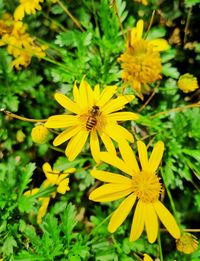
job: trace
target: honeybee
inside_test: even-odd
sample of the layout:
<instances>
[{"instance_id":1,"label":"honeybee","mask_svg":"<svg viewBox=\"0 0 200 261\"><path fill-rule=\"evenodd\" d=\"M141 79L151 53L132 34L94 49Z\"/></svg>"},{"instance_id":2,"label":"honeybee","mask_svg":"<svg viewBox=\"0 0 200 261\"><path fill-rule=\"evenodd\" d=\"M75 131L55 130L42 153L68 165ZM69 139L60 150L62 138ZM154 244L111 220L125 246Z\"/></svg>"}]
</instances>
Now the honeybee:
<instances>
[{"instance_id":1,"label":"honeybee","mask_svg":"<svg viewBox=\"0 0 200 261\"><path fill-rule=\"evenodd\" d=\"M87 120L86 125L86 129L89 131L91 131L93 127L97 124L97 118L96 118L99 114L99 106L94 105L92 108L91 112L90 110L90 115Z\"/></svg>"}]
</instances>

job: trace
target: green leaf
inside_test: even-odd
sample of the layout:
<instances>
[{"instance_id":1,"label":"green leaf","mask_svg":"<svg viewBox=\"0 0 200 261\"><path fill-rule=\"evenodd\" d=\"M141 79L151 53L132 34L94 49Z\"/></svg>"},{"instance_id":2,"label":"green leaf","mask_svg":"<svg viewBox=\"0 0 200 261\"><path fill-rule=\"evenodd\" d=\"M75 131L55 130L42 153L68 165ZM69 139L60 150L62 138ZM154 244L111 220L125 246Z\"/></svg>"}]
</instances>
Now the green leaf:
<instances>
[{"instance_id":1,"label":"green leaf","mask_svg":"<svg viewBox=\"0 0 200 261\"><path fill-rule=\"evenodd\" d=\"M2 249L3 253L5 253L8 257L11 253L12 255L14 251L14 249L12 248L17 247L17 243L13 236L9 236L9 238L8 236L3 244Z\"/></svg>"}]
</instances>

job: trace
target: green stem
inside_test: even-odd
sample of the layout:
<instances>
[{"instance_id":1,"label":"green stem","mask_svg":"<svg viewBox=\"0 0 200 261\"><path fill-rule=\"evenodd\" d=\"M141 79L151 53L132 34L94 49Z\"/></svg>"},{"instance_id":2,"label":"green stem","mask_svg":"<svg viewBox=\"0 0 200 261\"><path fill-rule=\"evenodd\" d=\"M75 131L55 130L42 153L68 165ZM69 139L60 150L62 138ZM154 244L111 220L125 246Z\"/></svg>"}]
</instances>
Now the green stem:
<instances>
[{"instance_id":1,"label":"green stem","mask_svg":"<svg viewBox=\"0 0 200 261\"><path fill-rule=\"evenodd\" d=\"M112 213L107 217L94 228L88 235L89 238L99 227L101 227L106 221L107 223L107 220L111 217Z\"/></svg>"},{"instance_id":2,"label":"green stem","mask_svg":"<svg viewBox=\"0 0 200 261\"><path fill-rule=\"evenodd\" d=\"M174 217L175 217L176 221L179 225L180 226L179 218L178 217L175 206L173 199L173 198L170 191L166 185L165 188L167 192L167 194L169 198L170 202ZM163 168L161 168L161 172L164 183L165 185L166 183L165 176L163 170Z\"/></svg>"},{"instance_id":3,"label":"green stem","mask_svg":"<svg viewBox=\"0 0 200 261\"><path fill-rule=\"evenodd\" d=\"M164 261L163 257L162 248L160 235L160 231L158 234L158 239L159 251L160 257L160 261Z\"/></svg>"},{"instance_id":4,"label":"green stem","mask_svg":"<svg viewBox=\"0 0 200 261\"><path fill-rule=\"evenodd\" d=\"M112 234L111 238L112 238L114 245L116 248L119 254L120 252L121 254L121 249L115 238L113 234Z\"/></svg>"}]
</instances>

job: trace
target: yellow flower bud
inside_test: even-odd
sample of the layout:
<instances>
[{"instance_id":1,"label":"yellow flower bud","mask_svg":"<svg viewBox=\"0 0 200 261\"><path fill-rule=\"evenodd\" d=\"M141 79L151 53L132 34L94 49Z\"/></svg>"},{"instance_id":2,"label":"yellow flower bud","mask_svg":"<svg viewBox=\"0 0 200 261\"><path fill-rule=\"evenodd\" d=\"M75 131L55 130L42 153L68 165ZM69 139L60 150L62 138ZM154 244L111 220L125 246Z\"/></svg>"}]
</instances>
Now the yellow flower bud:
<instances>
[{"instance_id":1,"label":"yellow flower bud","mask_svg":"<svg viewBox=\"0 0 200 261\"><path fill-rule=\"evenodd\" d=\"M180 76L179 80L178 81L178 85L179 89L180 89L185 93L191 92L197 89L198 88L199 88L197 80L198 79L191 74L187 73L185 74Z\"/></svg>"},{"instance_id":2,"label":"yellow flower bud","mask_svg":"<svg viewBox=\"0 0 200 261\"><path fill-rule=\"evenodd\" d=\"M197 250L198 246L198 242L196 237L193 235L189 233L184 233L180 238L176 240L176 246L177 250L186 254L190 254Z\"/></svg>"},{"instance_id":3,"label":"yellow flower bud","mask_svg":"<svg viewBox=\"0 0 200 261\"><path fill-rule=\"evenodd\" d=\"M31 134L31 135L33 142L40 144L44 144L47 141L49 132L47 128L42 125L38 125L32 129Z\"/></svg>"},{"instance_id":4,"label":"yellow flower bud","mask_svg":"<svg viewBox=\"0 0 200 261\"><path fill-rule=\"evenodd\" d=\"M18 130L16 134L16 138L19 143L22 143L24 140L26 136L25 135L22 130Z\"/></svg>"}]
</instances>

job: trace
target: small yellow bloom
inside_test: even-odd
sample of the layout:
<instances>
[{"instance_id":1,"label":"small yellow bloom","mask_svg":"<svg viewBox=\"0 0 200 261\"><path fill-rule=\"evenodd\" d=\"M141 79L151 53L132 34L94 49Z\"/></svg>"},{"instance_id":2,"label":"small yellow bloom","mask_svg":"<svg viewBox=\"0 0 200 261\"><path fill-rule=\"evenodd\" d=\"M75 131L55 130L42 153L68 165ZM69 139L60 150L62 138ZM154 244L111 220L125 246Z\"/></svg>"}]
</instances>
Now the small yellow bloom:
<instances>
[{"instance_id":1,"label":"small yellow bloom","mask_svg":"<svg viewBox=\"0 0 200 261\"><path fill-rule=\"evenodd\" d=\"M129 38L126 50L118 59L121 63L122 71L122 78L125 83L129 83L136 92L139 97L143 100L143 96L142 94L149 90L148 84L152 83L161 78L161 72L162 66L161 64L160 51L168 50L169 46L166 40L162 39L147 40L142 38L144 24L143 20L139 20L136 25L130 32Z\"/></svg>"},{"instance_id":2,"label":"small yellow bloom","mask_svg":"<svg viewBox=\"0 0 200 261\"><path fill-rule=\"evenodd\" d=\"M185 74L180 76L180 77L178 81L178 85L179 89L180 89L185 93L191 92L199 88L197 80L198 79L191 74L187 73Z\"/></svg>"},{"instance_id":3,"label":"small yellow bloom","mask_svg":"<svg viewBox=\"0 0 200 261\"><path fill-rule=\"evenodd\" d=\"M42 219L46 213L51 197L55 198L57 192L61 194L64 194L71 189L68 187L69 182L69 178L66 178L70 175L68 174L75 172L76 168L70 168L61 173L59 170L53 169L51 168L50 164L46 162L45 164L44 162L43 167L42 167L46 177L46 179L41 186L47 188L45 187L51 186L55 186L57 187L56 192L53 192L50 197L44 197L39 199L41 202L41 206L38 212L37 218L37 222L38 224L42 223ZM39 190L39 188L35 188L27 191L23 194L27 196L36 194Z\"/></svg>"},{"instance_id":4,"label":"small yellow bloom","mask_svg":"<svg viewBox=\"0 0 200 261\"><path fill-rule=\"evenodd\" d=\"M91 175L97 179L108 183L96 189L90 194L89 199L98 202L105 202L112 201L126 197L112 215L107 229L112 233L116 231L118 227L122 224L135 204L136 203L132 224L130 236L130 241L136 241L141 235L145 227L147 233L148 241L151 243L155 242L158 232L159 223L158 218L160 220L172 236L176 239L180 237L180 230L173 216L159 200L159 196L162 190L162 186L159 179L156 174L156 171L160 163L164 149L164 144L160 141L156 144L149 159L148 160L147 147L142 141L138 141L137 144L140 162L139 165L134 154L127 142L120 145L120 151L122 159L108 152L102 152L100 156L101 160L117 168L126 173L129 177L122 175L100 170L92 170Z\"/></svg>"},{"instance_id":5,"label":"small yellow bloom","mask_svg":"<svg viewBox=\"0 0 200 261\"><path fill-rule=\"evenodd\" d=\"M128 112L116 112L123 108L125 104L129 103L134 97L133 95L123 95L119 96L115 99L111 98L116 92L118 86L108 86L100 93L99 85L95 86L94 90L92 90L89 84L83 79L78 90L75 82L73 89L74 101L71 100L61 93L56 93L55 98L58 103L73 114L56 115L49 117L44 126L48 128L67 128L57 136L53 142L53 146L57 146L69 140L65 153L70 161L74 160L81 151L90 135L90 147L92 155L96 162L99 162L99 155L100 151L99 136L104 144L106 149L112 153L116 153L114 145L111 139L119 143L126 140L133 142L134 140L132 134L119 125L117 121L135 120L139 117L136 113Z\"/></svg>"},{"instance_id":6,"label":"small yellow bloom","mask_svg":"<svg viewBox=\"0 0 200 261\"><path fill-rule=\"evenodd\" d=\"M2 17L2 19L0 19L0 35L7 34L5 33L10 33L12 30L13 25L13 21L12 16L8 13L4 13Z\"/></svg>"},{"instance_id":7,"label":"small yellow bloom","mask_svg":"<svg viewBox=\"0 0 200 261\"><path fill-rule=\"evenodd\" d=\"M43 126L45 125L38 125L34 127L31 132L31 135L33 142L40 144L42 144L46 143L47 139L48 141L48 136L49 132L47 128L45 127Z\"/></svg>"},{"instance_id":8,"label":"small yellow bloom","mask_svg":"<svg viewBox=\"0 0 200 261\"><path fill-rule=\"evenodd\" d=\"M17 20L22 20L24 18L25 14L25 13L29 15L31 14L35 14L36 12L36 10L40 10L42 9L40 3L44 2L44 0L20 0L20 5L15 9L14 14L14 19Z\"/></svg>"},{"instance_id":9,"label":"small yellow bloom","mask_svg":"<svg viewBox=\"0 0 200 261\"><path fill-rule=\"evenodd\" d=\"M177 250L186 254L190 254L194 252L198 249L198 242L197 238L193 235L189 233L184 233L180 238L176 240L176 246Z\"/></svg>"},{"instance_id":10,"label":"small yellow bloom","mask_svg":"<svg viewBox=\"0 0 200 261\"><path fill-rule=\"evenodd\" d=\"M2 33L2 37L0 40L0 46L2 46L7 45L7 49L9 54L13 55L14 59L15 58L12 62L12 66L14 66L17 70L21 69L21 66L27 67L31 61L32 56L35 56L39 58L39 59L44 57L46 55L44 51L48 48L45 44L40 46L35 43L33 38L26 32L27 26L21 22L19 21L13 21L12 27L3 34Z\"/></svg>"}]
</instances>

